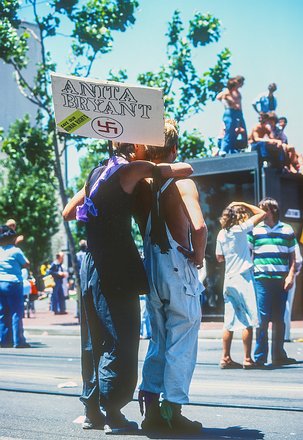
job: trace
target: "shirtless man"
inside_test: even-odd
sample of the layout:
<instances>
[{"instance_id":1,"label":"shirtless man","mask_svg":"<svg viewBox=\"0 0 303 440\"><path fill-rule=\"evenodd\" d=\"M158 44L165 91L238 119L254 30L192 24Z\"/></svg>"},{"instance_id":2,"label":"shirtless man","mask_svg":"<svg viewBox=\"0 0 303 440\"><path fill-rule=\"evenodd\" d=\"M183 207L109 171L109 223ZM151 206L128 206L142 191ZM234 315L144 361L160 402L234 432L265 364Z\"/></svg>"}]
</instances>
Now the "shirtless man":
<instances>
[{"instance_id":1,"label":"shirtless man","mask_svg":"<svg viewBox=\"0 0 303 440\"><path fill-rule=\"evenodd\" d=\"M283 144L281 140L274 138L274 134L273 130L274 124L274 119L270 117L270 115L266 113L259 113L259 123L254 127L250 136L249 141L251 145L251 150L258 152L259 159L261 164L265 161L270 163L277 168L281 167L284 162L284 153Z\"/></svg>"},{"instance_id":2,"label":"shirtless man","mask_svg":"<svg viewBox=\"0 0 303 440\"><path fill-rule=\"evenodd\" d=\"M242 98L239 89L244 85L244 77L240 76L233 77L235 78L230 78L227 83L227 88L217 95L217 99L223 103L225 109L223 117L223 121L225 126L225 133L222 144L221 149L219 154L223 156L227 153L234 153L238 151L235 148L237 135L240 129L243 139L243 143L247 145L247 136L246 125L243 117L242 106Z\"/></svg>"},{"instance_id":3,"label":"shirtless man","mask_svg":"<svg viewBox=\"0 0 303 440\"><path fill-rule=\"evenodd\" d=\"M139 198L141 211L138 221L144 240L145 267L150 287L150 294L147 298L147 306L151 320L152 334L142 373L143 379L140 388L139 399L142 415L145 401L145 417L141 427L148 433L163 431L171 434L188 435L201 433L202 423L190 421L181 414L181 405L188 403L189 388L196 361L198 339L201 317L200 295L203 289L198 277L198 268L202 268L207 238L207 230L200 207L198 192L195 184L191 179L162 180L156 194L158 201L155 206L151 202L151 189L147 183L141 185ZM162 161L173 162L177 154L178 135L175 126L166 122L165 127L165 148L149 147L150 159L156 163ZM160 393L163 393L163 402L159 402ZM159 216L155 215L155 207L158 212ZM141 201L145 201L144 207Z\"/></svg>"}]
</instances>

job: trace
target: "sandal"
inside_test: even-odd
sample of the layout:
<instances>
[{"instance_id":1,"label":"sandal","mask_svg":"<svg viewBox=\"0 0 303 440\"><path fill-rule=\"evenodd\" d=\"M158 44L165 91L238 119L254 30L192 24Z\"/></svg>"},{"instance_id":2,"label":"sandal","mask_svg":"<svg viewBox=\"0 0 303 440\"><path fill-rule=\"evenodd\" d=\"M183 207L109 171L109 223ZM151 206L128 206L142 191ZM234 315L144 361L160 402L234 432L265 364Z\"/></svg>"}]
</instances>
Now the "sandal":
<instances>
[{"instance_id":1,"label":"sandal","mask_svg":"<svg viewBox=\"0 0 303 440\"><path fill-rule=\"evenodd\" d=\"M254 362L247 364L243 364L243 369L248 370L252 369L256 369L260 367Z\"/></svg>"},{"instance_id":2,"label":"sandal","mask_svg":"<svg viewBox=\"0 0 303 440\"><path fill-rule=\"evenodd\" d=\"M221 361L220 364L220 368L223 369L242 369L243 367L242 365L236 362L231 360L232 361L225 362L227 361Z\"/></svg>"}]
</instances>

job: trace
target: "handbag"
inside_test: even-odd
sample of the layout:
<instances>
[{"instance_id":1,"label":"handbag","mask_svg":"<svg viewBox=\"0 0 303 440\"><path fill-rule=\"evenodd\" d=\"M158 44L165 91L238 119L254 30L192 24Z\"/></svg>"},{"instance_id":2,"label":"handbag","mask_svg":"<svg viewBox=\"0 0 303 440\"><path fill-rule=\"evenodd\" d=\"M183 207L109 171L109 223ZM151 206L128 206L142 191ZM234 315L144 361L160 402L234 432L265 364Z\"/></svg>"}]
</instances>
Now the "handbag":
<instances>
[{"instance_id":1,"label":"handbag","mask_svg":"<svg viewBox=\"0 0 303 440\"><path fill-rule=\"evenodd\" d=\"M42 278L44 283L45 288L51 288L55 287L55 283L54 279L52 275L47 275Z\"/></svg>"}]
</instances>

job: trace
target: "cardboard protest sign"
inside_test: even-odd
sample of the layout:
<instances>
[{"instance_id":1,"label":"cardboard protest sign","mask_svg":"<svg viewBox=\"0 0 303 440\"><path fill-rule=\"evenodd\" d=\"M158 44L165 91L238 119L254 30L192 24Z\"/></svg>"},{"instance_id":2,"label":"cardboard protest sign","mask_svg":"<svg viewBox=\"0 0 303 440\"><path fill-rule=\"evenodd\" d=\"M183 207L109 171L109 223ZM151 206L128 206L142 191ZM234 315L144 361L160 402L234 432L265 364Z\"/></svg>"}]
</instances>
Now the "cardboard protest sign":
<instances>
[{"instance_id":1,"label":"cardboard protest sign","mask_svg":"<svg viewBox=\"0 0 303 440\"><path fill-rule=\"evenodd\" d=\"M56 123L58 131L65 133L70 133L81 136L112 141L160 146L164 146L164 107L162 90L158 88L135 86L122 83L69 76L57 74L52 74L52 89Z\"/></svg>"}]
</instances>

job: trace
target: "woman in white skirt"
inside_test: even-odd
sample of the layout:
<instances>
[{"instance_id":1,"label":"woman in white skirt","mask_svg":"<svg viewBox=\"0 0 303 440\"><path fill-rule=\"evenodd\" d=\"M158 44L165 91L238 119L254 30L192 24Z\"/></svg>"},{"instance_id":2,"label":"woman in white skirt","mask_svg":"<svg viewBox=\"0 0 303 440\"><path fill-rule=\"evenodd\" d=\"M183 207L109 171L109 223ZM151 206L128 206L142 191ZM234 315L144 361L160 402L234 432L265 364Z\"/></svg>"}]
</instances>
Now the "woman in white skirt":
<instances>
[{"instance_id":1,"label":"woman in white skirt","mask_svg":"<svg viewBox=\"0 0 303 440\"><path fill-rule=\"evenodd\" d=\"M256 297L253 278L253 263L248 244L247 235L253 228L257 224L265 218L266 212L256 206L243 202L233 202L225 208L220 219L222 229L217 236L216 253L217 262L225 262L225 268L224 289L223 293L225 306L224 321L223 344L223 351L220 363L220 367L224 369L238 368L242 368L246 369L255 368L255 364L251 357L251 353L253 332L253 328L258 326L258 315ZM242 330L242 336L244 351L244 356L243 365L232 360L230 351L232 342L233 334L234 330Z\"/></svg>"}]
</instances>

